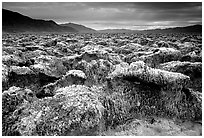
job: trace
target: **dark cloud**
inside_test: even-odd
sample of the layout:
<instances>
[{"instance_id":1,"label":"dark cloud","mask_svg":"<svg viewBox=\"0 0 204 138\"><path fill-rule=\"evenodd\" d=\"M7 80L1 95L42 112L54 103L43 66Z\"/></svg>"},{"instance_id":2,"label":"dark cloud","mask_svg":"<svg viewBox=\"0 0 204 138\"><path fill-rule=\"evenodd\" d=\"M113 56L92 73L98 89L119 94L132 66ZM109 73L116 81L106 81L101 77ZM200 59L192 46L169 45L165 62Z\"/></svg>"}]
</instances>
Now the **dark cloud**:
<instances>
[{"instance_id":1,"label":"dark cloud","mask_svg":"<svg viewBox=\"0 0 204 138\"><path fill-rule=\"evenodd\" d=\"M147 2L145 3L137 3L133 4L136 6L134 7L140 8L138 7L143 8L149 9L160 10L178 10L191 8L200 6L202 5L201 2Z\"/></svg>"},{"instance_id":2,"label":"dark cloud","mask_svg":"<svg viewBox=\"0 0 204 138\"><path fill-rule=\"evenodd\" d=\"M144 25L149 27L152 26L182 26L189 25L195 23L202 23L202 2L134 2L136 3L130 2L70 2L64 3L60 2L28 2L30 3L22 2L3 2L2 7L8 9L22 13L22 14L27 15L33 18L47 19L51 19L59 23L69 22L73 22L83 24L96 29L113 28L121 28L138 29L138 26L144 27Z\"/></svg>"}]
</instances>

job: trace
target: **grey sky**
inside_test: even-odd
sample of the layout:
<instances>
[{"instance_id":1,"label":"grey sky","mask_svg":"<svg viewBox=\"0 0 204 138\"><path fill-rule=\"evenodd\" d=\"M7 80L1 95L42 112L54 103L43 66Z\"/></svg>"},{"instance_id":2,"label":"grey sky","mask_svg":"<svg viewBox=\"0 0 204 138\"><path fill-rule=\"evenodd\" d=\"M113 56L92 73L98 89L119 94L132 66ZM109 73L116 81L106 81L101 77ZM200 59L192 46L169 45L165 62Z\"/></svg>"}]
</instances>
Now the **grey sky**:
<instances>
[{"instance_id":1,"label":"grey sky","mask_svg":"<svg viewBox=\"0 0 204 138\"><path fill-rule=\"evenodd\" d=\"M177 26L183 26L202 23L202 3L196 2L182 2L178 3L174 2L169 3L165 2L162 3L158 2L110 2L94 2L96 3L88 2L84 3L80 2L68 2L64 3L50 2L3 2L2 7L10 10L19 12L22 14L38 19L49 19L53 20L58 23L74 22L75 23L82 24L95 29L108 29L113 28L136 29L146 29L161 28Z\"/></svg>"}]
</instances>

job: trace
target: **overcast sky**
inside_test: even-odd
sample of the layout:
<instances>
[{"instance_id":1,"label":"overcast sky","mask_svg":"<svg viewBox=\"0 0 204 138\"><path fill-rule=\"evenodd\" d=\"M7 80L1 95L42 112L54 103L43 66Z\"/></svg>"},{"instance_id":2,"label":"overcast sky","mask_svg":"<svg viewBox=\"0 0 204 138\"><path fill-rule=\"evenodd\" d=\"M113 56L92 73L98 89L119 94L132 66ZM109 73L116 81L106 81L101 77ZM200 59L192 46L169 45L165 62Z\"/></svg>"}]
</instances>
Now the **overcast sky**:
<instances>
[{"instance_id":1,"label":"overcast sky","mask_svg":"<svg viewBox=\"0 0 204 138\"><path fill-rule=\"evenodd\" d=\"M86 25L84 26L90 27L97 30L102 29L116 29L120 28L127 29L135 29L133 30L142 29L146 29L161 28L179 26L185 26L195 24L202 24L202 3L197 2L187 3L182 2L178 3L173 3L145 2L119 2L97 2L93 3L89 2L84 3L80 2L68 2L64 3L50 2L26 2L3 2L2 5L3 8L19 12L32 18L39 19L53 20L58 23L66 23L71 22Z\"/></svg>"}]
</instances>

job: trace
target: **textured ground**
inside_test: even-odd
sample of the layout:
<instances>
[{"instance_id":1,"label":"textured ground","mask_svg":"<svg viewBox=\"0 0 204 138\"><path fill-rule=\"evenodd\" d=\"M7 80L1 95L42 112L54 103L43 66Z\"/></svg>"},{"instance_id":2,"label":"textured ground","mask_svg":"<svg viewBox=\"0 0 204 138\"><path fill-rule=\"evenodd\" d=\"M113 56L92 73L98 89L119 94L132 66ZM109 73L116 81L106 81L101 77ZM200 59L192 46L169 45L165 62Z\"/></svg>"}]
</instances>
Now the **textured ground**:
<instances>
[{"instance_id":1,"label":"textured ground","mask_svg":"<svg viewBox=\"0 0 204 138\"><path fill-rule=\"evenodd\" d=\"M132 135L136 136L145 135L160 135L167 136L171 135L175 136L202 135L202 45L202 34L127 34L122 33L110 34L106 33L104 34L3 34L2 41L2 135L44 136L87 135Z\"/></svg>"}]
</instances>

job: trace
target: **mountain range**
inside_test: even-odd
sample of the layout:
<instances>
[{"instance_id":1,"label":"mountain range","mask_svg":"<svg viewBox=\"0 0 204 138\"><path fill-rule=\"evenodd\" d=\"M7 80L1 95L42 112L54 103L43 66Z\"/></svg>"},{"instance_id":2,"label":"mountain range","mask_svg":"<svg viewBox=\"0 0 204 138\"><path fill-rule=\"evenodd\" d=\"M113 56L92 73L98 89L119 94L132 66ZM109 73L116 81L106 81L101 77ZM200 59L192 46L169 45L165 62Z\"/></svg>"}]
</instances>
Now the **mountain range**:
<instances>
[{"instance_id":1,"label":"mountain range","mask_svg":"<svg viewBox=\"0 0 204 138\"><path fill-rule=\"evenodd\" d=\"M191 25L193 26L178 27L173 28L159 29L148 30L144 30L141 32L146 33L202 33L202 25Z\"/></svg>"},{"instance_id":2,"label":"mountain range","mask_svg":"<svg viewBox=\"0 0 204 138\"><path fill-rule=\"evenodd\" d=\"M51 20L47 21L45 20L33 19L27 16L25 16L19 13L4 9L2 9L2 31L5 32L76 32L78 31L70 27L66 26L61 26L56 23L55 22Z\"/></svg>"},{"instance_id":3,"label":"mountain range","mask_svg":"<svg viewBox=\"0 0 204 138\"><path fill-rule=\"evenodd\" d=\"M145 30L140 31L138 30L118 29L93 30L95 29L93 29L79 24L73 23L58 24L52 20L33 19L29 17L16 12L11 11L6 9L2 9L2 31L5 32L10 32L14 33L19 32L56 32L85 33L176 33L202 33L202 25L195 25L183 27L179 27L163 29Z\"/></svg>"},{"instance_id":4,"label":"mountain range","mask_svg":"<svg viewBox=\"0 0 204 138\"><path fill-rule=\"evenodd\" d=\"M60 26L65 26L73 28L79 32L95 32L97 31L91 28L89 28L85 26L73 23L66 23L64 24L60 24Z\"/></svg>"},{"instance_id":5,"label":"mountain range","mask_svg":"<svg viewBox=\"0 0 204 138\"><path fill-rule=\"evenodd\" d=\"M137 30L123 29L103 29L105 30L100 30L97 32L104 33L130 33L134 31L135 33Z\"/></svg>"}]
</instances>

